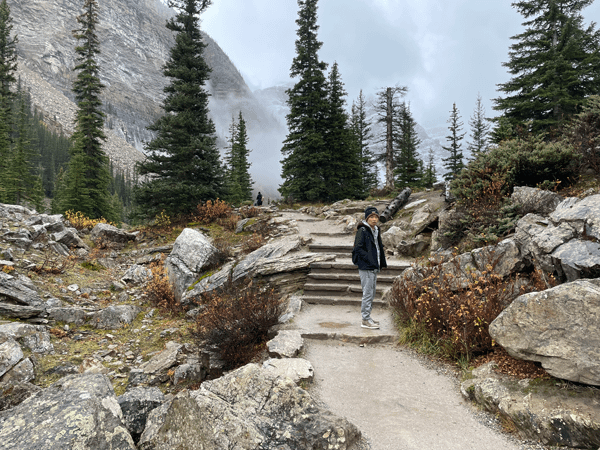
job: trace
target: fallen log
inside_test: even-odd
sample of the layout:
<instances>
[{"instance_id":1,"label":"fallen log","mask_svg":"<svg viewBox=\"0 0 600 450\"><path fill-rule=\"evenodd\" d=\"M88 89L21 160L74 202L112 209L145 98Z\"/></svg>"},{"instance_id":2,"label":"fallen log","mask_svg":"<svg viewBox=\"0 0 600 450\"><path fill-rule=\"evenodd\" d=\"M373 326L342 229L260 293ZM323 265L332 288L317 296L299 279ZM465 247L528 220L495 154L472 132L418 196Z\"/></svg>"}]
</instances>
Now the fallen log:
<instances>
[{"instance_id":1,"label":"fallen log","mask_svg":"<svg viewBox=\"0 0 600 450\"><path fill-rule=\"evenodd\" d=\"M407 203L410 196L412 192L410 188L406 188L401 191L399 195L388 205L379 218L380 222L384 223L391 219L396 212L403 206Z\"/></svg>"}]
</instances>

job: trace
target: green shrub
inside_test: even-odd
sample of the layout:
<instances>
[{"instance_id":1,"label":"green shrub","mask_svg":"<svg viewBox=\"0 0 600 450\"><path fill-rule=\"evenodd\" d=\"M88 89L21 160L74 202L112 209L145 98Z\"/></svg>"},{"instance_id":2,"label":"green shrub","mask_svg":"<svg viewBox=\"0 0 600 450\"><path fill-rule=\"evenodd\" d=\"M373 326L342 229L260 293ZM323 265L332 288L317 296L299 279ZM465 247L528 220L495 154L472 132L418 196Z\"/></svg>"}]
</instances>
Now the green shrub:
<instances>
[{"instance_id":1,"label":"green shrub","mask_svg":"<svg viewBox=\"0 0 600 450\"><path fill-rule=\"evenodd\" d=\"M571 125L565 131L566 138L579 154L584 167L592 168L596 173L600 173L600 96L596 95L588 98L582 112L575 117Z\"/></svg>"},{"instance_id":2,"label":"green shrub","mask_svg":"<svg viewBox=\"0 0 600 450\"><path fill-rule=\"evenodd\" d=\"M452 191L459 201L467 203L475 202L487 196L491 190L496 195L509 196L515 186L525 186L551 188L560 184L566 185L575 180L578 172L580 156L567 141L553 142L547 142L543 140L543 136L536 136L525 139L517 139L504 141L498 146L480 155L466 167L452 183Z\"/></svg>"}]
</instances>

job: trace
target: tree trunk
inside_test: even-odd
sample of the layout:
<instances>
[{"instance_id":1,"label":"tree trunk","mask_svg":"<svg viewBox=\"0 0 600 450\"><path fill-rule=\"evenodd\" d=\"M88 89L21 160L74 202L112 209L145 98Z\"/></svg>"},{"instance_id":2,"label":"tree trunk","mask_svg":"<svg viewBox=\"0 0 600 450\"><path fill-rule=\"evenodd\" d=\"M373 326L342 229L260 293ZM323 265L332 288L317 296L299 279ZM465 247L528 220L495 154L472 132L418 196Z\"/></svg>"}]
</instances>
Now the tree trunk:
<instances>
[{"instance_id":1,"label":"tree trunk","mask_svg":"<svg viewBox=\"0 0 600 450\"><path fill-rule=\"evenodd\" d=\"M391 219L396 212L403 206L407 203L412 191L410 188L405 188L386 208L380 216L380 222L384 223Z\"/></svg>"},{"instance_id":2,"label":"tree trunk","mask_svg":"<svg viewBox=\"0 0 600 450\"><path fill-rule=\"evenodd\" d=\"M393 122L393 97L392 88L388 87L386 91L387 105L386 123L387 127L386 134L386 188L390 189L394 189L393 162L393 130L392 126Z\"/></svg>"}]
</instances>

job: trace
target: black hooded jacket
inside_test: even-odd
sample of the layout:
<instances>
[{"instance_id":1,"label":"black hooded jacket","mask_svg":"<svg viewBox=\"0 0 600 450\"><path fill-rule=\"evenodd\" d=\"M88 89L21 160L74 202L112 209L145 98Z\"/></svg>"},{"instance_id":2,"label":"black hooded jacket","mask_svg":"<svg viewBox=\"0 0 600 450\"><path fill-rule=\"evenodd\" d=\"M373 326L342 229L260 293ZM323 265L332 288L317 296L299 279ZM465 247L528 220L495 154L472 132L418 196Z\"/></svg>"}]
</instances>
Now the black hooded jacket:
<instances>
[{"instance_id":1,"label":"black hooded jacket","mask_svg":"<svg viewBox=\"0 0 600 450\"><path fill-rule=\"evenodd\" d=\"M377 249L373 233L368 225L361 221L357 226L357 228L352 255L352 260L355 265L358 265L358 270L368 270L383 269L387 267L384 250L381 238L381 230L379 230L377 245L379 245L380 253L379 265L377 262Z\"/></svg>"}]
</instances>

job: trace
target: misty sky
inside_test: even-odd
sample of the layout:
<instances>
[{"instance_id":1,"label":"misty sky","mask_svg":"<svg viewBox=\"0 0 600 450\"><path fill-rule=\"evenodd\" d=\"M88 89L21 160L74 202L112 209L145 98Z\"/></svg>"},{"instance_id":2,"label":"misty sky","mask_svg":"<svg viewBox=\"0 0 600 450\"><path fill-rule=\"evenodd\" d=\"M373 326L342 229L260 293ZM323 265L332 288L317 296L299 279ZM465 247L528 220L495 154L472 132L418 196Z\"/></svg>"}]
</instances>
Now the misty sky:
<instances>
[{"instance_id":1,"label":"misty sky","mask_svg":"<svg viewBox=\"0 0 600 450\"><path fill-rule=\"evenodd\" d=\"M330 64L337 61L348 94L347 101L350 105L361 89L368 97L383 87L399 84L409 88L407 98L416 121L424 127L446 126L452 104L456 102L466 128L479 92L483 99L487 115L494 116L491 99L497 97L496 84L508 81L509 77L501 62L507 62L510 37L523 31L523 17L512 7L510 0L320 0L318 12L319 40L324 43L319 53L320 59ZM259 89L290 82L289 71L295 53L297 0L215 0L202 17L202 28L214 38L239 69L252 90ZM600 21L600 1L582 11L586 25L593 21Z\"/></svg>"}]
</instances>

